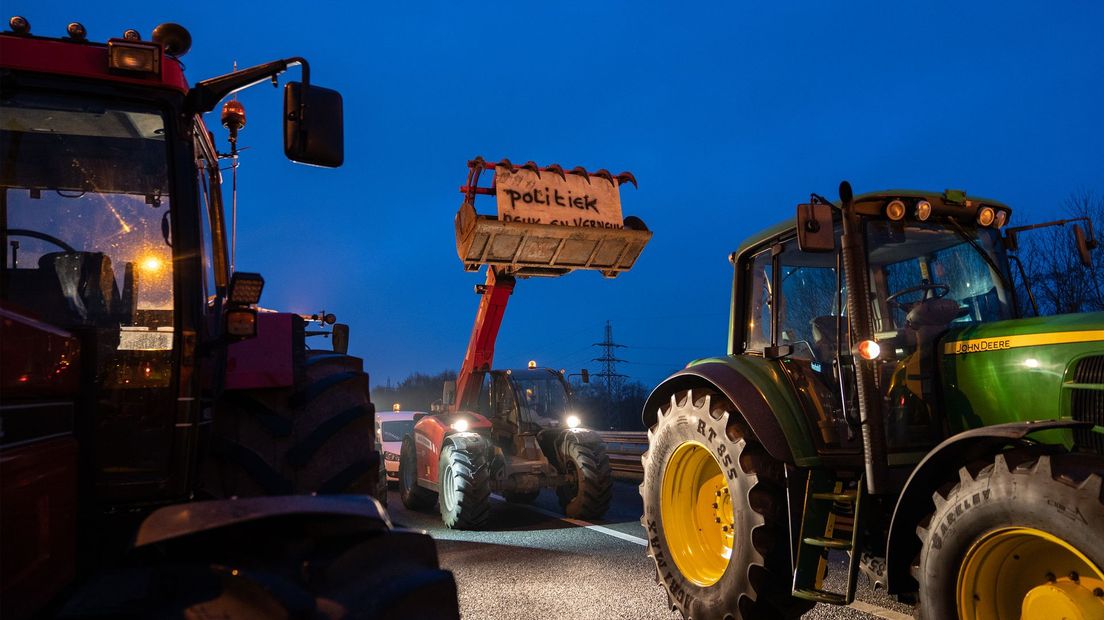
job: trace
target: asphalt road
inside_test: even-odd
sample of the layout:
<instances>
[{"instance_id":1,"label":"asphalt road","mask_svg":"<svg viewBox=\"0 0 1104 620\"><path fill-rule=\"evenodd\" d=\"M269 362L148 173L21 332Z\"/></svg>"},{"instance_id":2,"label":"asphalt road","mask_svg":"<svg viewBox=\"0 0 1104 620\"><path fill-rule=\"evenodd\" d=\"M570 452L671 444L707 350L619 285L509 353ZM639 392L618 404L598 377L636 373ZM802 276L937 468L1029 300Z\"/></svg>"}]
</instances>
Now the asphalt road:
<instances>
[{"instance_id":1,"label":"asphalt road","mask_svg":"<svg viewBox=\"0 0 1104 620\"><path fill-rule=\"evenodd\" d=\"M561 516L554 492L546 489L532 506L513 505L495 497L491 520L482 532L444 529L436 509L428 514L406 510L393 488L389 498L389 510L394 524L428 531L437 541L442 567L453 571L459 588L460 606L464 618L476 620L551 619L576 619L675 620L681 617L667 608L667 597L655 581L654 565L644 552L644 531L639 521L643 509L636 483L618 481L615 485L613 503L604 520L591 522L568 521ZM854 607L819 605L803 617L810 619L871 619L904 620L911 617L910 609L879 593L871 592L860 575L860 591ZM840 588L842 580L829 578L829 588Z\"/></svg>"}]
</instances>

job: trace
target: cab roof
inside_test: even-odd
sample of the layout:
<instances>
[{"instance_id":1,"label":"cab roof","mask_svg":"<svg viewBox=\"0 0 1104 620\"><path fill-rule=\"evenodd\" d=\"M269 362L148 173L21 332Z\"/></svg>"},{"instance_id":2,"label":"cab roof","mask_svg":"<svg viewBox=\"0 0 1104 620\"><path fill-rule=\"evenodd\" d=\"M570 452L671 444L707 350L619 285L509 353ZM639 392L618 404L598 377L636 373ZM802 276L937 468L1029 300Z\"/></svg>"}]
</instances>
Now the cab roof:
<instances>
[{"instance_id":1,"label":"cab roof","mask_svg":"<svg viewBox=\"0 0 1104 620\"><path fill-rule=\"evenodd\" d=\"M903 189L891 189L870 192L854 196L853 202L857 205L876 203L879 209L883 203L895 198L924 199L934 203L960 204L965 208L975 210L983 205L1002 208L1011 212L1011 208L1006 203L986 198L966 195L962 190L947 190L943 192ZM792 217L766 228L747 238L739 245L735 253L738 258L750 249L796 228L796 218ZM840 200L832 201L832 205L840 206Z\"/></svg>"}]
</instances>

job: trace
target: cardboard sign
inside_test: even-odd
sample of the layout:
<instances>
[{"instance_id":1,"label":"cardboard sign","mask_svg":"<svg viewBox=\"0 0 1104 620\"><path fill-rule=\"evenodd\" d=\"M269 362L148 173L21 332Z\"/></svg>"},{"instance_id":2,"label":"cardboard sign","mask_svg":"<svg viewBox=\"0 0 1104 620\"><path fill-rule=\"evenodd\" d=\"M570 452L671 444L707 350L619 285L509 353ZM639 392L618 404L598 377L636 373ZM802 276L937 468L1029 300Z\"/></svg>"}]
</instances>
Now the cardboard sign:
<instances>
[{"instance_id":1,"label":"cardboard sign","mask_svg":"<svg viewBox=\"0 0 1104 620\"><path fill-rule=\"evenodd\" d=\"M609 180L603 177L592 176L588 179L581 175L567 173L564 179L552 171L542 171L539 176L535 171L524 169L512 170L499 165L496 169L496 194L499 220L505 222L518 222L583 227L612 228L620 229L624 227L617 179Z\"/></svg>"}]
</instances>

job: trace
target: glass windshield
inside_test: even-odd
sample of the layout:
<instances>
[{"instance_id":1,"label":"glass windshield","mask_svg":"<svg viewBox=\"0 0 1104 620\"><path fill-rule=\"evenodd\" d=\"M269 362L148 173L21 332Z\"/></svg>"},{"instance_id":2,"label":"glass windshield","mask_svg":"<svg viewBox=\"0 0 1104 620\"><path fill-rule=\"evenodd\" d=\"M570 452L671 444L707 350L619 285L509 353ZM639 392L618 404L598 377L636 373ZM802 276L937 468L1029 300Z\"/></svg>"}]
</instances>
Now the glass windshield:
<instances>
[{"instance_id":1,"label":"glass windshield","mask_svg":"<svg viewBox=\"0 0 1104 620\"><path fill-rule=\"evenodd\" d=\"M0 113L0 198L3 202L4 298L28 313L62 327L90 327L119 329L119 350L152 351L172 349L173 297L168 163L163 114L157 107L88 98L22 92L3 98Z\"/></svg>"},{"instance_id":2,"label":"glass windshield","mask_svg":"<svg viewBox=\"0 0 1104 620\"><path fill-rule=\"evenodd\" d=\"M514 380L518 395L522 421L531 423L544 428L559 425L567 407L565 387L559 378L548 374L544 376L526 377L518 376L522 373L515 373Z\"/></svg>"},{"instance_id":3,"label":"glass windshield","mask_svg":"<svg viewBox=\"0 0 1104 620\"><path fill-rule=\"evenodd\" d=\"M906 328L937 327L960 323L997 321L1012 318L1012 306L1008 287L1006 259L997 232L989 228L956 230L941 223L905 223L885 221L871 221L866 226L870 266L870 280L876 330L880 333L893 332Z\"/></svg>"},{"instance_id":4,"label":"glass windshield","mask_svg":"<svg viewBox=\"0 0 1104 620\"><path fill-rule=\"evenodd\" d=\"M401 442L404 436L413 432L415 420L400 420L398 421L389 421L381 423L381 429L382 441L387 442Z\"/></svg>"}]
</instances>

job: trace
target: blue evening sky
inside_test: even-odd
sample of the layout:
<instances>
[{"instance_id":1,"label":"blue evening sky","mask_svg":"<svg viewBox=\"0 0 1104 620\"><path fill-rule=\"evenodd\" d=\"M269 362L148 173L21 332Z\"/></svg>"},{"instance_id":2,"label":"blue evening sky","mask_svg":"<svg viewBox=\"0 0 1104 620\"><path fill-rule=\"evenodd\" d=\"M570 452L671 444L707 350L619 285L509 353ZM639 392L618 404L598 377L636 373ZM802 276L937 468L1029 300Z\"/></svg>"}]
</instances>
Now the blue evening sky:
<instances>
[{"instance_id":1,"label":"blue evening sky","mask_svg":"<svg viewBox=\"0 0 1104 620\"><path fill-rule=\"evenodd\" d=\"M585 271L558 279L519 281L499 339L496 367L523 365L529 358L554 367L598 369L596 347L607 319L612 321L624 372L652 386L692 358L724 352L732 269L725 258L746 236L792 214L811 191L833 196L840 179L849 179L858 192L890 187L957 188L1010 203L1020 224L1053 217L1071 190L1104 191L1104 3L1096 2L618 2L570 3L356 2L57 2L6 0L3 13L25 15L37 34L61 35L68 21L80 20L97 41L136 27L146 38L161 21L176 21L191 30L195 45L184 59L191 82L280 57L305 56L311 62L313 82L342 91L345 105L346 163L335 171L290 164L281 154L280 93L263 84L241 94L248 116L240 174L238 267L267 277L263 306L307 313L324 308L351 325L351 352L363 357L375 384L460 366L478 301L472 290L484 275L464 272L456 256L452 224L471 157L634 171L641 188L623 190L624 213L639 215L656 234L633 271L611 281ZM221 146L226 133L210 115ZM480 212L494 212L489 198Z\"/></svg>"}]
</instances>

